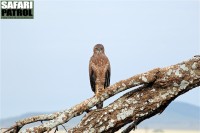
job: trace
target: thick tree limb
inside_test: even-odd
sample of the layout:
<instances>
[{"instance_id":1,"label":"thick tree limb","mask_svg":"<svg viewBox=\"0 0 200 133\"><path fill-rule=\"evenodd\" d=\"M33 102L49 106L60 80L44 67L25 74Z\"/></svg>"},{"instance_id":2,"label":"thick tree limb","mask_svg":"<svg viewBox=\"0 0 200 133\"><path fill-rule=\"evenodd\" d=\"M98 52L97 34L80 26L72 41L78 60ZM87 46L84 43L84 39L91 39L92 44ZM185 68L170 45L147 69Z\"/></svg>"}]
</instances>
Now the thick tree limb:
<instances>
[{"instance_id":1,"label":"thick tree limb","mask_svg":"<svg viewBox=\"0 0 200 133\"><path fill-rule=\"evenodd\" d=\"M71 129L67 132L72 133L99 133L101 132L112 133L118 130L125 125L133 121L133 124L126 130L124 130L125 133L130 131L132 127L133 128L139 123L144 120L153 116L156 114L161 113L175 98L184 93L195 87L200 85L200 58L192 58L194 59L166 68L160 69L157 80L150 86L145 86L129 92L108 106L100 110L96 110L92 111L85 116L82 120L80 124L74 128Z\"/></svg>"},{"instance_id":2,"label":"thick tree limb","mask_svg":"<svg viewBox=\"0 0 200 133\"><path fill-rule=\"evenodd\" d=\"M179 95L183 93L196 86L199 86L200 72L200 57L196 57L188 61L169 67L161 69L158 68L145 73L134 76L126 80L123 80L109 87L98 97L94 96L71 108L62 112L60 112L56 115L52 115L44 117L45 118L40 117L37 119L33 119L29 118L16 123L16 127L21 127L26 124L31 122L38 121L45 119L50 121L40 125L36 127L30 128L20 132L38 132L38 133L51 130L59 125L64 124L72 118L81 114L85 111L90 109L98 103L105 100L114 95L120 92L135 86L147 84L150 86L137 89L125 95L113 103L101 110L96 110L92 111L85 116L80 124L76 127L67 132L81 132L85 131L96 132L111 132L115 130L119 129L126 124L131 122L135 122L145 118L149 118L159 112L162 112L169 103L175 98ZM93 118L95 117L96 121L96 126ZM99 123L97 123L97 118L99 119ZM105 122L102 120L107 119ZM113 110L110 113L109 110ZM104 124L100 124L102 121ZM9 131L13 133L13 130Z\"/></svg>"}]
</instances>

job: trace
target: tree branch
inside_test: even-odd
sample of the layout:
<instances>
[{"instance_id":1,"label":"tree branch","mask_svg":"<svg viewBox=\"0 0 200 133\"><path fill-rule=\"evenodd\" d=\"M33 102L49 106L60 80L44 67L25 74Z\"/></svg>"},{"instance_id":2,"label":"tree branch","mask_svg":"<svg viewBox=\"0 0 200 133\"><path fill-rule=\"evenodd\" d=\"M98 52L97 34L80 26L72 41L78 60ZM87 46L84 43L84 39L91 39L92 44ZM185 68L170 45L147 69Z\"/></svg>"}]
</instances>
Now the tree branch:
<instances>
[{"instance_id":1,"label":"tree branch","mask_svg":"<svg viewBox=\"0 0 200 133\"><path fill-rule=\"evenodd\" d=\"M34 122L41 121L42 124L44 123L42 121L46 121L54 119L59 116L62 112L54 112L56 113L48 114L40 115L27 118L26 118L22 120L17 121L16 124L12 126L3 132L3 133L10 132L8 131L13 132L18 132L23 126Z\"/></svg>"}]
</instances>

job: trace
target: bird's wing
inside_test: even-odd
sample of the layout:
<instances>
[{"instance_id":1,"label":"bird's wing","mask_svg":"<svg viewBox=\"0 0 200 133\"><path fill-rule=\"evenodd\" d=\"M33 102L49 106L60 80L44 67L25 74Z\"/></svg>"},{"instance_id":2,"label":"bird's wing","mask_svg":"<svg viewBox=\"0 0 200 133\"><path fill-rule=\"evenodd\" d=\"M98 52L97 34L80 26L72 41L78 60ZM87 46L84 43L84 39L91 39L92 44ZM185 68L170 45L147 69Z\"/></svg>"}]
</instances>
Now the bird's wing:
<instances>
[{"instance_id":1,"label":"bird's wing","mask_svg":"<svg viewBox=\"0 0 200 133\"><path fill-rule=\"evenodd\" d=\"M92 91L95 92L96 88L95 87L96 75L94 71L95 71L94 68L95 68L94 64L92 60L92 57L90 60L89 67L89 71L90 83Z\"/></svg>"},{"instance_id":2,"label":"bird's wing","mask_svg":"<svg viewBox=\"0 0 200 133\"><path fill-rule=\"evenodd\" d=\"M110 85L110 81L111 71L109 60L108 61L106 65L105 78L104 88L108 87Z\"/></svg>"}]
</instances>

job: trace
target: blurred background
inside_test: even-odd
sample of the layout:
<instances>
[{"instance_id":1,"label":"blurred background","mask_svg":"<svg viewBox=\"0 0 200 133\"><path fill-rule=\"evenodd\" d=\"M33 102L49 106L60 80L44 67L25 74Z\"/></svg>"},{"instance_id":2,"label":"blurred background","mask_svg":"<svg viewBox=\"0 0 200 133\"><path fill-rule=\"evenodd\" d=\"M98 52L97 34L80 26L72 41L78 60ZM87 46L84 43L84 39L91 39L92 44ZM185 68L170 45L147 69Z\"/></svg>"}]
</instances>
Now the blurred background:
<instances>
[{"instance_id":1,"label":"blurred background","mask_svg":"<svg viewBox=\"0 0 200 133\"><path fill-rule=\"evenodd\" d=\"M142 0L115 0L74 1L70 0L54 0L46 1L35 1L34 16L33 20L0 20L1 53L0 102L0 127L7 127L10 123L22 118L42 113L48 113L69 108L94 95L90 87L88 70L89 60L92 55L94 45L100 43L104 45L106 54L109 58L111 65L111 84L157 67L166 67L186 60L200 53L200 39L199 35L200 27L199 0L165 0L161 1L153 0L148 1ZM162 114L154 118L141 123L139 128L145 128L166 129L169 123L179 123L180 126L172 124L168 129L193 129L199 131L200 119L200 86L177 98ZM106 106L125 92L123 92L107 100L104 105ZM183 120L188 124L184 126Z\"/></svg>"}]
</instances>

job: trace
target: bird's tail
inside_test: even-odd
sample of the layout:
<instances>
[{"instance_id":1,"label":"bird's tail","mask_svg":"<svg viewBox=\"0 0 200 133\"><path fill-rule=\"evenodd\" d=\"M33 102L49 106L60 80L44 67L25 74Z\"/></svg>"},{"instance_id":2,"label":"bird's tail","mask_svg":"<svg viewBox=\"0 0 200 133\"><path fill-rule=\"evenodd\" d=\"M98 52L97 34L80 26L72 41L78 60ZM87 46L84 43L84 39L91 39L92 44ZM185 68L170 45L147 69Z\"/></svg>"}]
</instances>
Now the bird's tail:
<instances>
[{"instance_id":1,"label":"bird's tail","mask_svg":"<svg viewBox=\"0 0 200 133\"><path fill-rule=\"evenodd\" d=\"M103 102L100 103L96 105L97 109L102 109L103 107Z\"/></svg>"}]
</instances>

